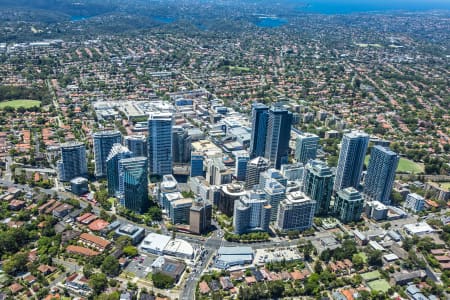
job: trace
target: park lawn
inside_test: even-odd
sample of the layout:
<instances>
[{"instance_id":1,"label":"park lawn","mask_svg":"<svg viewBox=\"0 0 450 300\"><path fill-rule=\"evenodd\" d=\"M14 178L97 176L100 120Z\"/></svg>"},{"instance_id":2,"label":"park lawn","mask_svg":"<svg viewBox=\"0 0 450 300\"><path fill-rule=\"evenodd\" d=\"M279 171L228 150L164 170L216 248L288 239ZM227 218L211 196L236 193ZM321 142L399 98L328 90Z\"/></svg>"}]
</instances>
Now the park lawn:
<instances>
[{"instance_id":1,"label":"park lawn","mask_svg":"<svg viewBox=\"0 0 450 300\"><path fill-rule=\"evenodd\" d=\"M0 109L2 109L8 106L15 108L15 109L21 107L25 108L38 107L41 105L41 101L35 100L28 100L22 99L20 100L13 100L0 102Z\"/></svg>"},{"instance_id":2,"label":"park lawn","mask_svg":"<svg viewBox=\"0 0 450 300\"><path fill-rule=\"evenodd\" d=\"M417 163L411 160L401 157L396 171L399 173L412 173L416 174L424 172L424 168L423 164ZM370 155L365 156L365 165L368 166Z\"/></svg>"},{"instance_id":3,"label":"park lawn","mask_svg":"<svg viewBox=\"0 0 450 300\"><path fill-rule=\"evenodd\" d=\"M424 168L423 164L420 164L410 160L404 158L400 158L397 170L397 172L415 173L415 174L424 172Z\"/></svg>"},{"instance_id":4,"label":"park lawn","mask_svg":"<svg viewBox=\"0 0 450 300\"><path fill-rule=\"evenodd\" d=\"M380 278L381 276L380 272L377 270L374 271L361 274L361 277L367 282L375 280Z\"/></svg>"},{"instance_id":5,"label":"park lawn","mask_svg":"<svg viewBox=\"0 0 450 300\"><path fill-rule=\"evenodd\" d=\"M371 290L376 291L387 292L391 286L389 284L385 279L379 279L367 283L367 284Z\"/></svg>"}]
</instances>

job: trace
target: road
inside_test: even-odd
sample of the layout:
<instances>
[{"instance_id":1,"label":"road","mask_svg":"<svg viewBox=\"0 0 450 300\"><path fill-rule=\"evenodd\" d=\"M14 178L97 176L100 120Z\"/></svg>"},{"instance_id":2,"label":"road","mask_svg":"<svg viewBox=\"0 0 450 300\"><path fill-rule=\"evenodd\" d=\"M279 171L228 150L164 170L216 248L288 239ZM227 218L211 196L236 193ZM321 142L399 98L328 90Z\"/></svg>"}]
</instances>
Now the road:
<instances>
[{"instance_id":1,"label":"road","mask_svg":"<svg viewBox=\"0 0 450 300\"><path fill-rule=\"evenodd\" d=\"M4 176L5 174L5 179L9 181L12 181L12 177L11 166L13 164L13 160L12 159L10 155L6 156L6 165L5 169L6 169Z\"/></svg>"}]
</instances>

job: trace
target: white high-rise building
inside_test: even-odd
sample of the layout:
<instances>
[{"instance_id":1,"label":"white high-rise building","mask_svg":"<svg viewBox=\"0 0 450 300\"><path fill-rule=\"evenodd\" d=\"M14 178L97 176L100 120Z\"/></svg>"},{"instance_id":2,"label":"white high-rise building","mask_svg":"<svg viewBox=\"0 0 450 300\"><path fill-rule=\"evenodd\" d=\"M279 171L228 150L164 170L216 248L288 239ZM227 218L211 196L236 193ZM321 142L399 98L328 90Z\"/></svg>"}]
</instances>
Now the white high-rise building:
<instances>
[{"instance_id":1,"label":"white high-rise building","mask_svg":"<svg viewBox=\"0 0 450 300\"><path fill-rule=\"evenodd\" d=\"M306 164L310 159L314 160L316 157L318 147L319 139L317 135L310 133L303 133L297 137L296 142L296 146L295 157L297 161Z\"/></svg>"},{"instance_id":2,"label":"white high-rise building","mask_svg":"<svg viewBox=\"0 0 450 300\"><path fill-rule=\"evenodd\" d=\"M278 229L283 231L296 230L305 230L311 228L313 220L315 209L316 201L312 200L302 192L296 191L286 194L286 199L280 202L277 219L276 225Z\"/></svg>"}]
</instances>

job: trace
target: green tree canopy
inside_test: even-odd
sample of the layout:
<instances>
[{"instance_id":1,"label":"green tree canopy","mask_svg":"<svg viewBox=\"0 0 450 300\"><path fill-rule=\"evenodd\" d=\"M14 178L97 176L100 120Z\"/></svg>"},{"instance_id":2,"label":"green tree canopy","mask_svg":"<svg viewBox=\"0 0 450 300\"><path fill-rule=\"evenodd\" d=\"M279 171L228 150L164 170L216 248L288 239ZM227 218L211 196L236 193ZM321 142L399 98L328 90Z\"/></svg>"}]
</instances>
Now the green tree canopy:
<instances>
[{"instance_id":1,"label":"green tree canopy","mask_svg":"<svg viewBox=\"0 0 450 300\"><path fill-rule=\"evenodd\" d=\"M113 256L110 255L106 256L101 266L101 270L107 275L111 277L113 277L119 275L120 271L120 266L118 260Z\"/></svg>"}]
</instances>

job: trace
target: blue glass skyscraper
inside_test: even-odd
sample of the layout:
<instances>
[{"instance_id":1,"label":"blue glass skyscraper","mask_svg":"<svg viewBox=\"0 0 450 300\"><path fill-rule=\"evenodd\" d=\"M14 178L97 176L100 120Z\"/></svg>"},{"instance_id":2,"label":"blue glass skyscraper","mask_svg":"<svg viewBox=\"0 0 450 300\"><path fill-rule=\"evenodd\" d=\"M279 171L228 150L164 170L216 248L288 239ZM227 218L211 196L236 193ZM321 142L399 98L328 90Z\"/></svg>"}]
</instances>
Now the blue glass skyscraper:
<instances>
[{"instance_id":1,"label":"blue glass skyscraper","mask_svg":"<svg viewBox=\"0 0 450 300\"><path fill-rule=\"evenodd\" d=\"M60 181L69 181L76 177L87 177L87 167L86 152L86 148L84 144L80 142L69 142L67 143L61 144L60 148L61 154L61 159L58 163Z\"/></svg>"},{"instance_id":2,"label":"blue glass skyscraper","mask_svg":"<svg viewBox=\"0 0 450 300\"><path fill-rule=\"evenodd\" d=\"M133 153L126 147L120 144L114 144L107 158L106 164L107 168L107 176L108 192L109 196L115 196L119 191L119 161L125 158L129 158L133 156Z\"/></svg>"},{"instance_id":3,"label":"blue glass skyscraper","mask_svg":"<svg viewBox=\"0 0 450 300\"><path fill-rule=\"evenodd\" d=\"M265 105L261 103L252 103L252 128L250 146L249 152L250 158L254 158L260 156L264 156L266 143L267 128L268 116L268 112L269 108Z\"/></svg>"},{"instance_id":4,"label":"blue glass skyscraper","mask_svg":"<svg viewBox=\"0 0 450 300\"><path fill-rule=\"evenodd\" d=\"M399 162L399 158L398 154L388 149L381 146L374 146L371 151L367 172L364 183L364 194L369 199L379 201L385 204L390 204L390 196L395 178L396 170Z\"/></svg>"},{"instance_id":5,"label":"blue glass skyscraper","mask_svg":"<svg viewBox=\"0 0 450 300\"><path fill-rule=\"evenodd\" d=\"M191 155L191 164L190 177L202 176L206 175L205 174L203 167L204 155L201 153L197 152L193 152Z\"/></svg>"},{"instance_id":6,"label":"blue glass skyscraper","mask_svg":"<svg viewBox=\"0 0 450 300\"><path fill-rule=\"evenodd\" d=\"M172 113L164 112L150 113L148 124L148 157L149 171L151 175L157 175L164 176L162 175L172 174L172 168L173 150L172 139L173 141L172 130L173 124Z\"/></svg>"},{"instance_id":7,"label":"blue glass skyscraper","mask_svg":"<svg viewBox=\"0 0 450 300\"><path fill-rule=\"evenodd\" d=\"M134 157L132 158L127 158L119 160L119 183L120 203L126 208L139 213L146 213L150 205L148 194L148 172L147 157Z\"/></svg>"},{"instance_id":8,"label":"blue glass skyscraper","mask_svg":"<svg viewBox=\"0 0 450 300\"><path fill-rule=\"evenodd\" d=\"M265 158L269 159L273 167L280 169L281 165L288 163L289 148L292 120L292 113L282 106L280 105L273 105L269 110L267 130L265 150Z\"/></svg>"},{"instance_id":9,"label":"blue glass skyscraper","mask_svg":"<svg viewBox=\"0 0 450 300\"><path fill-rule=\"evenodd\" d=\"M109 154L114 144L118 143L121 144L122 142L122 137L120 131L100 131L102 132L97 132L93 134L93 142L95 165L95 177L102 177L106 176L106 161Z\"/></svg>"}]
</instances>

